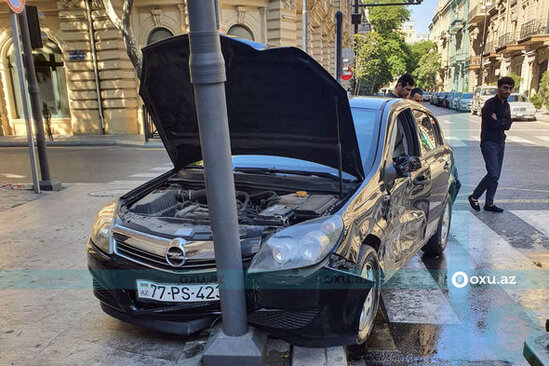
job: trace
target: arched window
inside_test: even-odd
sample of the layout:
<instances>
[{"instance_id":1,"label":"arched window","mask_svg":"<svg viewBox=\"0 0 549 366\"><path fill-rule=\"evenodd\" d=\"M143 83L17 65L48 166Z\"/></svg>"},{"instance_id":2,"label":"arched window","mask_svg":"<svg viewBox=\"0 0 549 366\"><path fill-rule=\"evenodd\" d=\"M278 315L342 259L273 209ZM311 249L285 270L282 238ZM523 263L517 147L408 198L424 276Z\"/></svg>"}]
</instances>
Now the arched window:
<instances>
[{"instance_id":1,"label":"arched window","mask_svg":"<svg viewBox=\"0 0 549 366\"><path fill-rule=\"evenodd\" d=\"M227 34L233 36L240 38L247 39L249 40L254 41L254 38L250 30L244 26L240 25L234 25L228 30Z\"/></svg>"},{"instance_id":2,"label":"arched window","mask_svg":"<svg viewBox=\"0 0 549 366\"><path fill-rule=\"evenodd\" d=\"M67 84L61 50L52 40L48 39L44 44L43 48L33 51L33 57L40 98L42 105L41 110L44 111L46 107L53 118L60 118L69 117L69 105L67 91ZM15 101L16 113L17 118L23 118L22 104L20 87L16 65L14 50L9 53L8 58L12 84L13 97Z\"/></svg>"},{"instance_id":3,"label":"arched window","mask_svg":"<svg viewBox=\"0 0 549 366\"><path fill-rule=\"evenodd\" d=\"M147 41L147 45L157 42L166 38L172 37L174 34L168 29L163 27L159 27L152 30L149 35Z\"/></svg>"}]
</instances>

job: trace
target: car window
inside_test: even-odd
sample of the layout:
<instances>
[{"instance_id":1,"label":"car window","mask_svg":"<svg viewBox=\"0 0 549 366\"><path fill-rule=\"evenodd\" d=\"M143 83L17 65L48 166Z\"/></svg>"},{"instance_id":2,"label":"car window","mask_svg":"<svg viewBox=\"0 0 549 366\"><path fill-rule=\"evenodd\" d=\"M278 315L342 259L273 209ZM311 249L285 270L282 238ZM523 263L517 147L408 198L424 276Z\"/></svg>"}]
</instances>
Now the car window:
<instances>
[{"instance_id":1,"label":"car window","mask_svg":"<svg viewBox=\"0 0 549 366\"><path fill-rule=\"evenodd\" d=\"M442 134L441 129L436 119L431 115L429 115L430 121L431 119L431 124L433 127L434 132L435 134L437 147L438 146L444 145L444 138Z\"/></svg>"},{"instance_id":2,"label":"car window","mask_svg":"<svg viewBox=\"0 0 549 366\"><path fill-rule=\"evenodd\" d=\"M351 108L351 111L360 152L365 169L367 169L373 163L374 159L375 150L377 146L378 133L380 124L380 111L360 108Z\"/></svg>"},{"instance_id":3,"label":"car window","mask_svg":"<svg viewBox=\"0 0 549 366\"><path fill-rule=\"evenodd\" d=\"M471 93L465 93L462 95L462 99L471 99L473 96L473 94Z\"/></svg>"},{"instance_id":4,"label":"car window","mask_svg":"<svg viewBox=\"0 0 549 366\"><path fill-rule=\"evenodd\" d=\"M486 89L482 89L481 91L481 95L495 95L497 91L497 88L488 88Z\"/></svg>"},{"instance_id":5,"label":"car window","mask_svg":"<svg viewBox=\"0 0 549 366\"><path fill-rule=\"evenodd\" d=\"M410 124L413 123L413 118L410 109L406 109L398 114L396 118L395 128L393 129L393 133L391 137L391 149L393 159L399 156L418 156L417 139L413 140L415 134Z\"/></svg>"},{"instance_id":6,"label":"car window","mask_svg":"<svg viewBox=\"0 0 549 366\"><path fill-rule=\"evenodd\" d=\"M421 111L414 111L414 116L416 123L418 127L418 137L419 137L422 154L425 154L436 148L437 144L437 140L434 129L432 121L429 115Z\"/></svg>"},{"instance_id":7,"label":"car window","mask_svg":"<svg viewBox=\"0 0 549 366\"><path fill-rule=\"evenodd\" d=\"M525 97L521 95L510 95L507 101L509 102L513 102L517 101L519 102L523 102L527 101Z\"/></svg>"}]
</instances>

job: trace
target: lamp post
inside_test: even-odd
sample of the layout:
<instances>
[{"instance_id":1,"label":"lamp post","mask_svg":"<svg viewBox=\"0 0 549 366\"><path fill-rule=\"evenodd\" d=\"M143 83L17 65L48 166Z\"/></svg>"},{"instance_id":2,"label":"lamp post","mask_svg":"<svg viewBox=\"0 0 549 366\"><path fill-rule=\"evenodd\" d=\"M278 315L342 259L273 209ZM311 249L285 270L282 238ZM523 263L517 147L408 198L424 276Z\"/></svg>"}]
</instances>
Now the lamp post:
<instances>
[{"instance_id":1,"label":"lamp post","mask_svg":"<svg viewBox=\"0 0 549 366\"><path fill-rule=\"evenodd\" d=\"M488 7L492 5L491 1L488 1L481 5L481 9L484 9L485 12L484 17L483 31L482 38L482 47L480 57L480 64L478 81L478 85L481 86L482 85L483 77L483 60L486 42L486 29L487 23Z\"/></svg>"}]
</instances>

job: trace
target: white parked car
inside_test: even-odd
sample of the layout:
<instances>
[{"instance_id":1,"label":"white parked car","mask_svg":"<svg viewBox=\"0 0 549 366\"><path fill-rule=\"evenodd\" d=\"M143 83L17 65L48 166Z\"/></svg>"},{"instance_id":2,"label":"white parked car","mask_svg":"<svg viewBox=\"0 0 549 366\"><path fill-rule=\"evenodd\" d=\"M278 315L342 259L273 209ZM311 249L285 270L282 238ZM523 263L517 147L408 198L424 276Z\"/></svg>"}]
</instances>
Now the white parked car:
<instances>
[{"instance_id":1,"label":"white parked car","mask_svg":"<svg viewBox=\"0 0 549 366\"><path fill-rule=\"evenodd\" d=\"M536 120L535 113L536 113L536 109L532 103L528 101L528 99L523 95L514 93L509 96L508 101L510 105L511 113L511 119L527 119Z\"/></svg>"},{"instance_id":2,"label":"white parked car","mask_svg":"<svg viewBox=\"0 0 549 366\"><path fill-rule=\"evenodd\" d=\"M473 93L466 92L461 95L457 109L459 111L470 111L472 103Z\"/></svg>"}]
</instances>

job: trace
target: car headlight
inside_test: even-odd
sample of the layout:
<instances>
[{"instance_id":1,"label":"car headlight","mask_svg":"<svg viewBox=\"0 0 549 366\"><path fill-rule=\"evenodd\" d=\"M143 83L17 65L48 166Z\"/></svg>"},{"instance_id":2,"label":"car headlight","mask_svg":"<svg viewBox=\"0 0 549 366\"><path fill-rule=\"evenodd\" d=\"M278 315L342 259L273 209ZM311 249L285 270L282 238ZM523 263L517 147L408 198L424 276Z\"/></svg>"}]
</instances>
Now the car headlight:
<instances>
[{"instance_id":1,"label":"car headlight","mask_svg":"<svg viewBox=\"0 0 549 366\"><path fill-rule=\"evenodd\" d=\"M264 244L254 258L248 270L249 273L269 271L285 270L309 266L318 263L328 255L338 242L341 236L343 229L343 222L340 216L335 215L310 220L287 228L280 231L271 236Z\"/></svg>"},{"instance_id":2,"label":"car headlight","mask_svg":"<svg viewBox=\"0 0 549 366\"><path fill-rule=\"evenodd\" d=\"M99 248L106 253L111 254L113 253L111 242L111 228L113 224L118 204L116 200L100 209L96 217L95 222L92 228L92 232L90 238L93 243Z\"/></svg>"}]
</instances>

